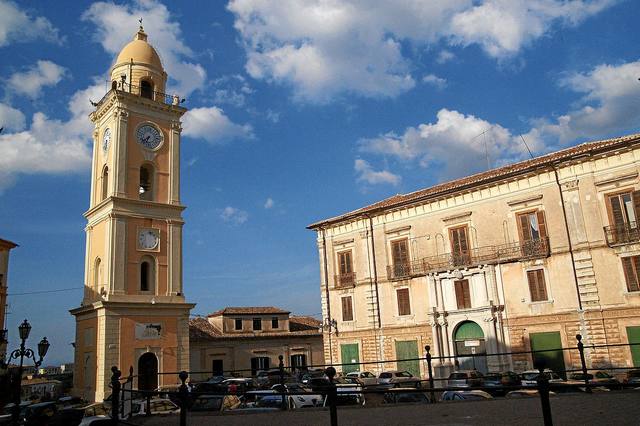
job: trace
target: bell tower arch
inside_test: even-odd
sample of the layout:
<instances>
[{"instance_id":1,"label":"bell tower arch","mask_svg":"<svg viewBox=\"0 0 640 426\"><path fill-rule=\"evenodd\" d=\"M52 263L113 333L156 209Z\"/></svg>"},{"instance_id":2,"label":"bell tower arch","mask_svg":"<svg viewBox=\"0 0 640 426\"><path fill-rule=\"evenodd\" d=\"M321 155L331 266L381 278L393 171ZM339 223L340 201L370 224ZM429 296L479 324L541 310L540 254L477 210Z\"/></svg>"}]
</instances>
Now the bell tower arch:
<instances>
[{"instance_id":1,"label":"bell tower arch","mask_svg":"<svg viewBox=\"0 0 640 426\"><path fill-rule=\"evenodd\" d=\"M131 365L137 375L139 354L152 350L157 354L157 372L189 370L188 324L189 312L195 305L186 302L182 279L182 212L185 208L180 202L180 169L181 117L186 111L175 96L165 95L167 77L159 57L141 26L133 40L122 49L110 72L110 89L89 116L94 125L92 177L90 204L86 217L85 291L80 307L70 310L76 319L74 391L88 400L100 401L109 394L110 367L115 365L125 372ZM158 384L163 385L161 373Z\"/></svg>"}]
</instances>

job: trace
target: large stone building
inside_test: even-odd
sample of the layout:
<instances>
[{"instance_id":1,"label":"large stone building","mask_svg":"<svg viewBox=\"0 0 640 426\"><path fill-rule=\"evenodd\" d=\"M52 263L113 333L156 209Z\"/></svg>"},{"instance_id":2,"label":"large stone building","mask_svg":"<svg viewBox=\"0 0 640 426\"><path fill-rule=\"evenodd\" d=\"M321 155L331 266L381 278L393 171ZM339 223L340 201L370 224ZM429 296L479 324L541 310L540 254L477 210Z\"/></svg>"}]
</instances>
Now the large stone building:
<instances>
[{"instance_id":1,"label":"large stone building","mask_svg":"<svg viewBox=\"0 0 640 426\"><path fill-rule=\"evenodd\" d=\"M11 250L18 245L8 240L0 239L0 360L5 356L8 336L8 331L6 327L7 300L8 282L9 254Z\"/></svg>"},{"instance_id":2,"label":"large stone building","mask_svg":"<svg viewBox=\"0 0 640 426\"><path fill-rule=\"evenodd\" d=\"M186 112L177 97L164 95L167 77L157 52L147 41L147 36L141 26L134 39L122 49L111 70L111 88L98 103L89 117L94 125L90 206L86 214L85 291L81 306L71 311L76 321L74 392L88 400L101 400L108 395L112 366L117 366L126 373L131 365L139 378L133 385L140 389L154 389L165 381L175 382L175 377L157 374L189 369L188 317L193 304L186 303L182 280L182 212L185 208L180 201L180 152L181 116Z\"/></svg>"},{"instance_id":3,"label":"large stone building","mask_svg":"<svg viewBox=\"0 0 640 426\"><path fill-rule=\"evenodd\" d=\"M330 363L354 363L340 367L345 371L357 368L359 362L423 357L425 345L430 345L432 355L452 357L435 362L438 373L444 375L454 367L484 370L523 369L531 367L534 361L530 355L471 357L465 355L551 349L576 345L575 334L582 334L587 345L640 342L640 134L589 143L406 194L399 194L363 208L309 225L316 232L319 251L323 317L327 327L324 334L325 360ZM587 350L587 362L595 367L620 366L640 366L640 347L622 346ZM577 350L538 353L552 369L562 370L580 365ZM374 370L399 367L424 376L424 363L410 361L366 366Z\"/></svg>"},{"instance_id":4,"label":"large stone building","mask_svg":"<svg viewBox=\"0 0 640 426\"><path fill-rule=\"evenodd\" d=\"M289 311L273 307L229 307L211 314L206 318L195 318L190 320L190 353L192 370L201 373L191 376L196 380L203 380L211 376L233 373L246 376L255 375L257 371L278 367L281 354L286 368L300 369L317 364L323 364L323 345L320 321L308 316L291 316Z\"/></svg>"}]
</instances>

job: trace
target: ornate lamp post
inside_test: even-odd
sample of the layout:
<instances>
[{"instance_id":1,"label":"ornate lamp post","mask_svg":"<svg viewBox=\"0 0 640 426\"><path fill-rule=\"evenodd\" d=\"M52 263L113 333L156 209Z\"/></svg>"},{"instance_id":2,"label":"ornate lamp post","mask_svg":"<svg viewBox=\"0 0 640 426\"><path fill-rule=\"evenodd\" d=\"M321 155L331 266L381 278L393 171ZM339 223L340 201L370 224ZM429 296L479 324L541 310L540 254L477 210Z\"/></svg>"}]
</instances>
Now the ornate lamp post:
<instances>
[{"instance_id":1,"label":"ornate lamp post","mask_svg":"<svg viewBox=\"0 0 640 426\"><path fill-rule=\"evenodd\" d=\"M13 420L16 424L19 418L20 406L21 384L23 368L24 358L31 358L34 362L36 370L39 368L48 350L50 345L46 337L45 337L37 344L37 355L40 359L36 359L36 355L32 349L24 347L29 335L32 327L26 319L18 326L21 342L20 347L12 351L6 363L8 364L12 359L19 360L18 377L16 382L17 384L14 397Z\"/></svg>"}]
</instances>

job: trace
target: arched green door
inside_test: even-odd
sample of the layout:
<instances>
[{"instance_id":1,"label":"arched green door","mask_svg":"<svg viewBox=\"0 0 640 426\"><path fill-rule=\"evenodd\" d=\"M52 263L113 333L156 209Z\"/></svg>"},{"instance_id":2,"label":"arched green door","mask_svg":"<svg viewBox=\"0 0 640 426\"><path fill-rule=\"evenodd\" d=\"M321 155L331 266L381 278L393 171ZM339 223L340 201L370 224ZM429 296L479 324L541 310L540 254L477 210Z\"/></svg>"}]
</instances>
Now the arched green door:
<instances>
[{"instance_id":1,"label":"arched green door","mask_svg":"<svg viewBox=\"0 0 640 426\"><path fill-rule=\"evenodd\" d=\"M485 339L482 329L478 324L472 321L464 321L457 326L453 337L455 345L457 359L456 360L458 364L457 369L462 370L469 370L474 369L484 373L487 372L486 352Z\"/></svg>"}]
</instances>

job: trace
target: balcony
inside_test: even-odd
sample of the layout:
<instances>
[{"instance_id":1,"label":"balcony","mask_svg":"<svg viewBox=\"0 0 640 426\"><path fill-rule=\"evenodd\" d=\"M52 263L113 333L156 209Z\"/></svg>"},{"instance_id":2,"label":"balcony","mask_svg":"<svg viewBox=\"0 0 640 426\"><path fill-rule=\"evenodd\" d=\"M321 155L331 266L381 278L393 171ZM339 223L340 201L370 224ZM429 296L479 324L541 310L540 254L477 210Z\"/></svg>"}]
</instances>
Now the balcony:
<instances>
[{"instance_id":1,"label":"balcony","mask_svg":"<svg viewBox=\"0 0 640 426\"><path fill-rule=\"evenodd\" d=\"M127 83L126 81L116 82L107 81L107 92L100 101L94 104L94 107L102 103L107 98L111 91L115 91L119 93L126 93L148 99L168 105L179 106L186 101L177 95L172 95L153 90L152 86L139 86Z\"/></svg>"},{"instance_id":2,"label":"balcony","mask_svg":"<svg viewBox=\"0 0 640 426\"><path fill-rule=\"evenodd\" d=\"M626 224L618 224L611 226L604 227L607 244L610 247L627 244L635 243L640 241L640 230L636 222L631 222Z\"/></svg>"},{"instance_id":3,"label":"balcony","mask_svg":"<svg viewBox=\"0 0 640 426\"><path fill-rule=\"evenodd\" d=\"M355 286L356 280L356 275L354 271L349 273L339 274L335 275L334 280L336 290L337 289L347 288L351 288Z\"/></svg>"},{"instance_id":4,"label":"balcony","mask_svg":"<svg viewBox=\"0 0 640 426\"><path fill-rule=\"evenodd\" d=\"M548 238L498 245L480 247L463 253L449 253L423 258L407 263L387 266L387 275L389 279L394 280L406 279L431 273L486 264L499 264L548 257L550 253Z\"/></svg>"}]
</instances>

